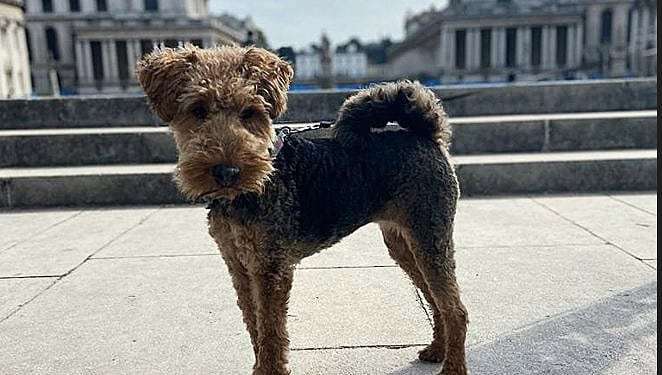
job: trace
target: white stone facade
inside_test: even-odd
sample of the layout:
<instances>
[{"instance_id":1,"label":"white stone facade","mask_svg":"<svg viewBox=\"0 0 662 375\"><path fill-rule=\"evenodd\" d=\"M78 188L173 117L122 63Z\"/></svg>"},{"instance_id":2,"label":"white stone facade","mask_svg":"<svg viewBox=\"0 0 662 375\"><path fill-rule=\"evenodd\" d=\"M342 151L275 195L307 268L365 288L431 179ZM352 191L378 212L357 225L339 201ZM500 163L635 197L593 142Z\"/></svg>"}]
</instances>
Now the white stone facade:
<instances>
[{"instance_id":1,"label":"white stone facade","mask_svg":"<svg viewBox=\"0 0 662 375\"><path fill-rule=\"evenodd\" d=\"M331 70L333 77L341 79L359 79L368 76L368 59L366 53L362 51L352 44L340 51L336 50L331 56ZM320 53L316 51L306 51L308 52L297 53L295 59L295 66L296 64L295 75L296 79L301 81L318 79L322 74L322 66Z\"/></svg>"},{"instance_id":2,"label":"white stone facade","mask_svg":"<svg viewBox=\"0 0 662 375\"><path fill-rule=\"evenodd\" d=\"M635 75L644 76L655 76L657 71L657 15L656 0L641 0L636 2L630 13L630 37L628 43L628 60L629 68Z\"/></svg>"},{"instance_id":3,"label":"white stone facade","mask_svg":"<svg viewBox=\"0 0 662 375\"><path fill-rule=\"evenodd\" d=\"M24 16L22 6L22 1L12 1L0 0L0 99L27 97L31 95L31 82L28 50L26 40Z\"/></svg>"},{"instance_id":4,"label":"white stone facade","mask_svg":"<svg viewBox=\"0 0 662 375\"><path fill-rule=\"evenodd\" d=\"M616 0L454 0L449 7L432 15L429 11L407 20L407 37L391 56L391 75L396 76L418 74L435 75L447 83L473 81L477 82L597 77L618 77L650 74L651 55L655 55L657 20L649 14L656 12L656 1ZM645 17L647 24L641 25ZM430 43L436 44L432 49Z\"/></svg>"},{"instance_id":5,"label":"white stone facade","mask_svg":"<svg viewBox=\"0 0 662 375\"><path fill-rule=\"evenodd\" d=\"M243 27L230 26L220 18L208 15L208 0L27 0L26 14L32 51L32 67L36 93L49 96L58 86L64 94L87 94L133 92L141 91L134 76L135 63L144 54L152 50L154 46L163 45L173 47L188 42L204 47L210 47L216 45L244 43L249 30Z\"/></svg>"}]
</instances>

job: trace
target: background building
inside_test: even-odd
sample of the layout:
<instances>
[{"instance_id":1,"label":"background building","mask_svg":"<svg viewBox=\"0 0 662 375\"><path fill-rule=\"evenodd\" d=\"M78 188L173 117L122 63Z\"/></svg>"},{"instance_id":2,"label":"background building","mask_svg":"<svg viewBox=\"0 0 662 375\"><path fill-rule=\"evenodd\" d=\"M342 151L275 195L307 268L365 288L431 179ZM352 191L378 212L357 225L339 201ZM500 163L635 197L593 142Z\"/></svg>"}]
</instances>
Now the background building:
<instances>
[{"instance_id":1,"label":"background building","mask_svg":"<svg viewBox=\"0 0 662 375\"><path fill-rule=\"evenodd\" d=\"M15 0L0 0L0 99L5 98L25 97L31 95L31 81L29 65L28 50L26 42L25 28L25 24L22 6L24 2Z\"/></svg>"},{"instance_id":2,"label":"background building","mask_svg":"<svg viewBox=\"0 0 662 375\"><path fill-rule=\"evenodd\" d=\"M405 24L406 38L393 49L389 59L391 76L407 76L440 77L442 82L476 81L537 80L544 79L616 77L651 74L650 63L656 60L656 16L656 1L616 0L451 0L449 6L441 11L433 9L407 18Z\"/></svg>"},{"instance_id":3,"label":"background building","mask_svg":"<svg viewBox=\"0 0 662 375\"><path fill-rule=\"evenodd\" d=\"M348 41L335 47L330 52L330 69L333 80L341 87L352 87L376 80L381 80L385 77L387 70L386 65L387 50L393 45L389 38L375 42L364 44L357 38L353 38ZM295 53L290 47L285 47L278 50L279 55L294 63L296 83L315 84L323 78L322 49L321 45L313 44L307 49Z\"/></svg>"},{"instance_id":4,"label":"background building","mask_svg":"<svg viewBox=\"0 0 662 375\"><path fill-rule=\"evenodd\" d=\"M85 94L140 91L134 76L135 61L158 45L173 47L188 42L205 47L223 44L240 44L260 41L264 37L250 19L240 20L228 15L212 16L208 13L208 0L26 0L26 18L28 22L29 38L33 53L31 62L35 88L37 94L52 94L60 91L66 94L80 93Z\"/></svg>"}]
</instances>

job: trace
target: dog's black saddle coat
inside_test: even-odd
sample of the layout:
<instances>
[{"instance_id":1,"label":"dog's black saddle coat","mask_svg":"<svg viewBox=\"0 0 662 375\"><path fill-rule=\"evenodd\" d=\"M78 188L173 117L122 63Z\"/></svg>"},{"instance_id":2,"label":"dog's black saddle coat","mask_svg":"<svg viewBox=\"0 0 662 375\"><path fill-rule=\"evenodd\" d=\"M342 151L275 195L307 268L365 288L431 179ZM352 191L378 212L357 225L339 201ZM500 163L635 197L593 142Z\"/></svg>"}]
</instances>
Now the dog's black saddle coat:
<instances>
[{"instance_id":1,"label":"dog's black saddle coat","mask_svg":"<svg viewBox=\"0 0 662 375\"><path fill-rule=\"evenodd\" d=\"M453 175L452 167L440 148L433 141L404 130L371 134L364 147L356 148L343 145L335 139L308 139L296 134L291 134L284 138L283 146L274 161L275 170L266 184L264 194L248 193L241 194L231 202L224 199L212 201L209 205L210 215L220 215L234 219L243 224L258 224L268 232L269 237L282 242L279 246L286 246L296 242L318 244L323 247L329 246L371 221L398 194L412 194L412 182L420 180L421 170L426 174L441 175L444 180ZM448 188L441 185L437 187L442 190Z\"/></svg>"}]
</instances>

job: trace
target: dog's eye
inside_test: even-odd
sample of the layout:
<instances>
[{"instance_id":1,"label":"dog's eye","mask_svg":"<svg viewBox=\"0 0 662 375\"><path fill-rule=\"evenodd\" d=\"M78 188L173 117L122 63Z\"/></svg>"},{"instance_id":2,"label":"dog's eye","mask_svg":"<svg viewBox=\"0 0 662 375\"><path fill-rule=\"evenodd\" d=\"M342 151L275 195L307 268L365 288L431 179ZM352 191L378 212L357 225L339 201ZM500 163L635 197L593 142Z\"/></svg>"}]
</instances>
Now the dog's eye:
<instances>
[{"instance_id":1,"label":"dog's eye","mask_svg":"<svg viewBox=\"0 0 662 375\"><path fill-rule=\"evenodd\" d=\"M240 118L246 120L253 118L257 113L257 112L255 109L251 108L247 108L240 113Z\"/></svg>"},{"instance_id":2,"label":"dog's eye","mask_svg":"<svg viewBox=\"0 0 662 375\"><path fill-rule=\"evenodd\" d=\"M208 111L206 107L203 105L196 105L191 111L192 115L198 120L202 121L206 119L208 115Z\"/></svg>"}]
</instances>

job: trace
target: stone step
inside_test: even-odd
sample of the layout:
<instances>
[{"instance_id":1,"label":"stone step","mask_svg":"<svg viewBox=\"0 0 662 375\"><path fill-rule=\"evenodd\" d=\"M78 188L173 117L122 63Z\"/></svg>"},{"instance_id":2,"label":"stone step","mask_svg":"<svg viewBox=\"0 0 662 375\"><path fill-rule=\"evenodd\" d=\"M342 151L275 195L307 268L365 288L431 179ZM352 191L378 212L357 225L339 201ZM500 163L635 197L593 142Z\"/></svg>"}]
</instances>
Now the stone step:
<instances>
[{"instance_id":1,"label":"stone step","mask_svg":"<svg viewBox=\"0 0 662 375\"><path fill-rule=\"evenodd\" d=\"M612 150L606 151L564 152L552 153L476 155L454 157L462 189L464 195L529 194L563 192L633 191L656 190L657 167L657 150ZM0 168L0 208L106 205L132 205L178 203L183 202L172 181L171 174L174 164L146 164L142 165L126 165L47 168Z\"/></svg>"},{"instance_id":2,"label":"stone step","mask_svg":"<svg viewBox=\"0 0 662 375\"><path fill-rule=\"evenodd\" d=\"M511 84L466 85L433 88L437 96L442 99L449 114L453 116L478 116L514 114L618 111L629 110L651 110L657 108L656 97L657 81L654 77L641 79L574 81ZM158 124L159 120L152 114L143 95L127 96L73 97L16 100L0 100L0 129L72 128L87 127L142 126ZM335 119L338 108L347 97L355 91L335 91L293 92L289 93L288 111L278 120L284 122L309 122Z\"/></svg>"},{"instance_id":3,"label":"stone step","mask_svg":"<svg viewBox=\"0 0 662 375\"><path fill-rule=\"evenodd\" d=\"M656 148L657 111L644 111L506 116L451 118L454 130L452 153L456 155L505 152L568 151L582 150ZM0 167L29 167L148 163L176 162L176 151L172 137L167 127L147 127L86 128L60 129L0 130ZM331 132L328 128L307 133L311 137L328 137ZM294 128L298 125L288 125Z\"/></svg>"}]
</instances>

